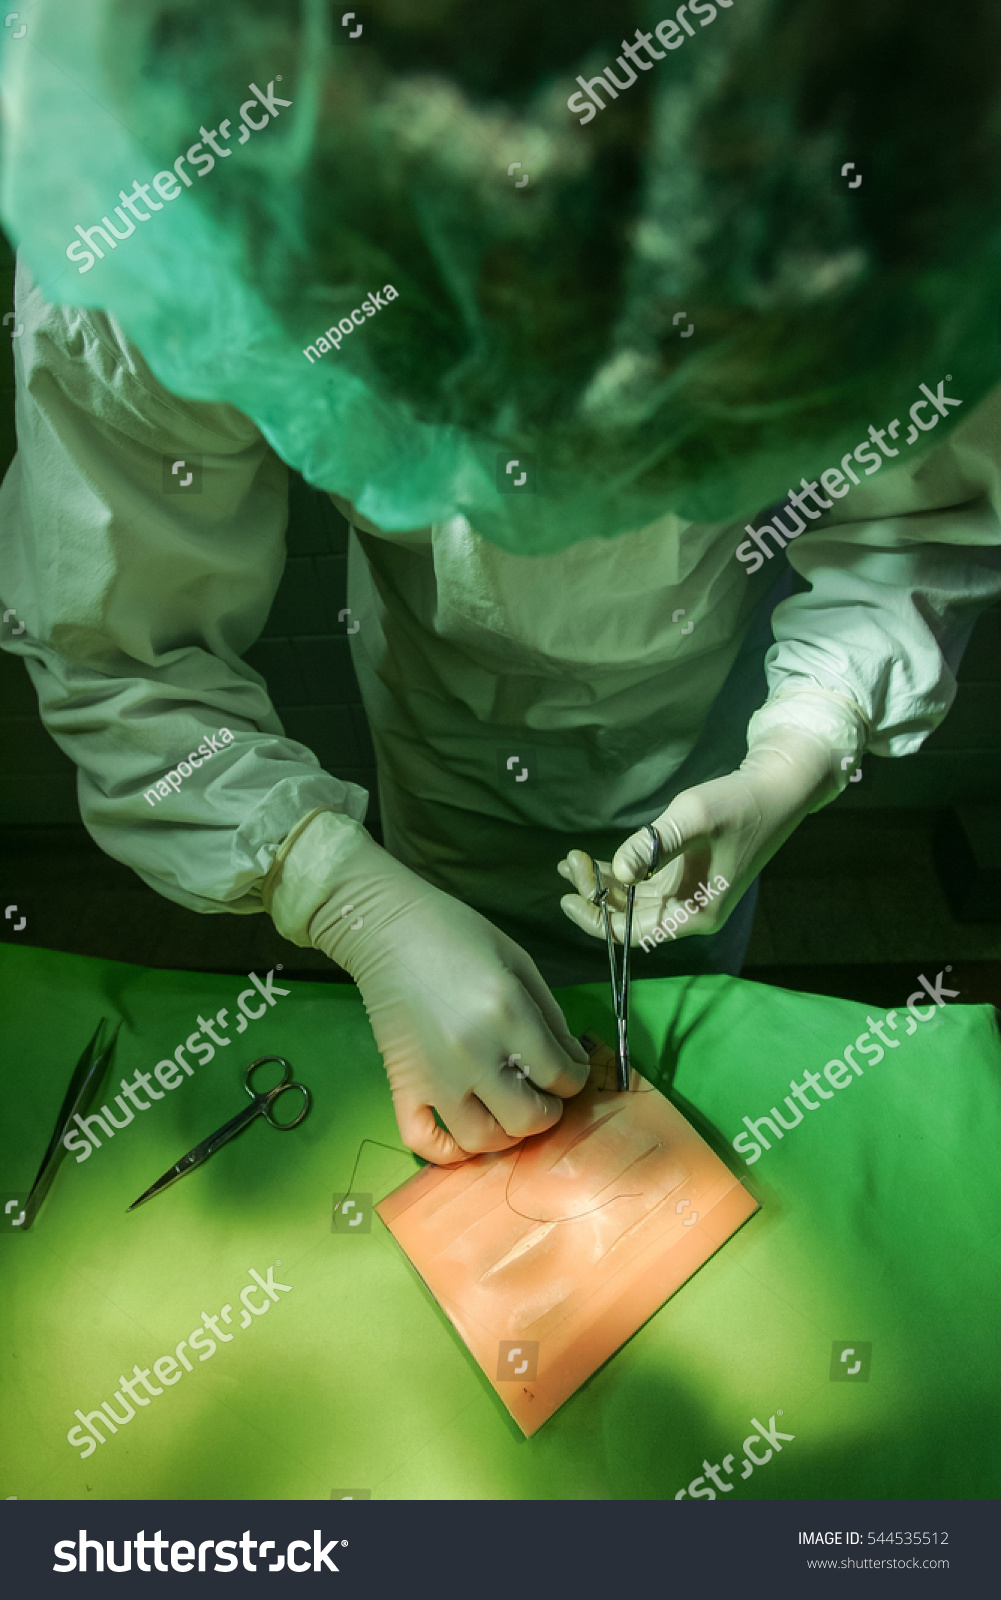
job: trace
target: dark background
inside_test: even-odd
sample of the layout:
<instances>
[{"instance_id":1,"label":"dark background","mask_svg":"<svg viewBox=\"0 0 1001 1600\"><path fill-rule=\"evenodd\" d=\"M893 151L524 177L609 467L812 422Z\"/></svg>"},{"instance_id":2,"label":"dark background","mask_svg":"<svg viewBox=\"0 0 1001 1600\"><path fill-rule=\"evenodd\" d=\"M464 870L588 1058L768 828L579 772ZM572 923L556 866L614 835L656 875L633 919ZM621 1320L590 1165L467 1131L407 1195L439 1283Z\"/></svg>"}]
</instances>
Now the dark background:
<instances>
[{"instance_id":1,"label":"dark background","mask_svg":"<svg viewBox=\"0 0 1001 1600\"><path fill-rule=\"evenodd\" d=\"M961 989L964 1002L1001 998L1001 607L982 615L961 668L958 700L944 723L917 756L895 761L865 758L862 781L802 826L766 868L745 975L758 980L891 1005L913 990L919 971L931 976L952 962L950 985ZM281 940L266 916L201 916L167 901L97 849L79 822L74 769L40 724L34 692L21 660L0 651L0 910L16 904L18 915L0 921L0 939L163 967L241 972L284 963L284 972L334 980L345 976L318 952L298 949ZM264 676L287 733L312 749L327 770L365 786L373 796L367 824L379 838L373 749L344 634L334 620L346 600L347 526L326 495L291 474L287 566L266 628L246 659ZM10 322L0 334L0 473L15 451ZM0 301L5 312L13 306L13 260L0 234ZM19 915L28 919L21 934L12 932Z\"/></svg>"}]
</instances>

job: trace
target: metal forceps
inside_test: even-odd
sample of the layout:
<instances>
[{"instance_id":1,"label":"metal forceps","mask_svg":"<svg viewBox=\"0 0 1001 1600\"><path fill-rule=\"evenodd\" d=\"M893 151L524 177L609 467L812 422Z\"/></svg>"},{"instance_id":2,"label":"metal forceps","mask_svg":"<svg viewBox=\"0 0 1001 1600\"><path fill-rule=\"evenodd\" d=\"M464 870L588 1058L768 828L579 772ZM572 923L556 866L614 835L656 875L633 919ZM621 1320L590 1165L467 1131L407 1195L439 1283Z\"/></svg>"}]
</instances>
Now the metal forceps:
<instances>
[{"instance_id":1,"label":"metal forceps","mask_svg":"<svg viewBox=\"0 0 1001 1600\"><path fill-rule=\"evenodd\" d=\"M630 1069L628 1038L628 1010L631 942L636 884L627 887L621 980L618 975L614 941L607 904L608 888L602 885L598 863L592 860L596 886L591 900L601 908L607 944L617 1035L616 1060L618 1090L625 1091L629 1089ZM657 868L661 847L659 837L651 825L645 824L650 840L649 866L643 881L651 877Z\"/></svg>"},{"instance_id":2,"label":"metal forceps","mask_svg":"<svg viewBox=\"0 0 1001 1600\"><path fill-rule=\"evenodd\" d=\"M291 1065L282 1057L270 1056L257 1059L244 1069L244 1084L252 1103L206 1139L183 1156L126 1210L131 1211L159 1193L215 1154L220 1148L245 1129L258 1115L262 1115L271 1127L280 1131L288 1131L298 1126L309 1112L313 1100L307 1087L293 1080ZM289 1121L282 1122L275 1116L273 1107L279 1098L289 1090L299 1093L303 1099L302 1110ZM270 1062L277 1062L283 1070L281 1080L273 1087L264 1091L254 1090L252 1079L256 1069Z\"/></svg>"},{"instance_id":3,"label":"metal forceps","mask_svg":"<svg viewBox=\"0 0 1001 1600\"><path fill-rule=\"evenodd\" d=\"M28 1231L32 1226L66 1153L65 1139L72 1129L77 1114L85 1112L98 1092L114 1054L121 1021L104 1044L104 1036L108 1021L102 1017L94 1034L84 1050L73 1072L49 1142L23 1210L22 1221L17 1225Z\"/></svg>"}]
</instances>

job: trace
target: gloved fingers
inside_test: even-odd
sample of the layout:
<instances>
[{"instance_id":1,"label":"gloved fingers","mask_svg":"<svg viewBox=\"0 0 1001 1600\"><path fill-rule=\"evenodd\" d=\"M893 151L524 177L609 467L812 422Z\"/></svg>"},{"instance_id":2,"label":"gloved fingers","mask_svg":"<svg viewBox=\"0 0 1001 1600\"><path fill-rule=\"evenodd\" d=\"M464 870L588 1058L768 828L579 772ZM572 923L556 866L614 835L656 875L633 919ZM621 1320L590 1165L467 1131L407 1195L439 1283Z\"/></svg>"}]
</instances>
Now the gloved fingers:
<instances>
[{"instance_id":1,"label":"gloved fingers","mask_svg":"<svg viewBox=\"0 0 1001 1600\"><path fill-rule=\"evenodd\" d=\"M564 896L560 903L565 915L592 938L605 939L605 924L602 909L592 898L595 886L594 863L586 852L574 849L558 867L559 874L574 884L577 894ZM642 937L651 935L668 897L675 893L685 873L685 859L679 857L648 882L638 884L635 897L631 944L636 947ZM610 887L606 900L613 938L620 946L625 940L626 888L614 874L613 863L597 862L603 886ZM649 836L644 832L642 836L646 842L646 863L649 864Z\"/></svg>"},{"instance_id":2,"label":"gloved fingers","mask_svg":"<svg viewBox=\"0 0 1001 1600\"><path fill-rule=\"evenodd\" d=\"M598 859L596 863L588 853L574 848L558 865L558 873L575 887L576 893L561 897L561 908L567 917L590 936L605 939L605 924L601 905L594 901L597 883L594 869L597 864L602 887L608 891L606 900L614 936L620 943L623 937L625 898L625 890L615 879L610 862Z\"/></svg>"},{"instance_id":3,"label":"gloved fingers","mask_svg":"<svg viewBox=\"0 0 1001 1600\"><path fill-rule=\"evenodd\" d=\"M561 908L566 916L585 933L600 940L605 941L605 926L601 908L579 894L563 895L560 902ZM625 916L623 912L610 911L610 921L614 938L617 943L621 943L624 936Z\"/></svg>"},{"instance_id":4,"label":"gloved fingers","mask_svg":"<svg viewBox=\"0 0 1001 1600\"><path fill-rule=\"evenodd\" d=\"M660 873L656 874L647 887L654 892L656 909L655 922L663 914L670 914L692 896L705 878L712 874L713 854L710 846L705 842L689 847Z\"/></svg>"},{"instance_id":5,"label":"gloved fingers","mask_svg":"<svg viewBox=\"0 0 1001 1600\"><path fill-rule=\"evenodd\" d=\"M753 853L762 825L761 809L751 783L738 772L696 786L677 795L668 808L651 824L661 843L660 860L665 866L682 857L685 864L673 884L661 879L659 871L650 882L683 901L692 894L702 874L711 869L715 851L725 844L725 852L735 870L729 875L731 882ZM649 863L649 835L642 829L628 838L613 857L613 872L625 881L635 881L635 875Z\"/></svg>"},{"instance_id":6,"label":"gloved fingers","mask_svg":"<svg viewBox=\"0 0 1001 1600\"><path fill-rule=\"evenodd\" d=\"M683 910L680 919L674 914L684 899L674 895L666 896L660 893L641 899L642 889L636 895L630 945L637 948L644 939L651 939L658 925L677 928L686 920ZM568 918L584 931L603 940L605 936L603 920L599 909L590 905L579 896L564 896L560 904ZM612 913L610 919L614 942L620 946L624 943L626 919L624 913ZM715 929L707 923L701 926L692 925L688 931L692 933L708 933ZM656 883L655 879L641 888L654 889Z\"/></svg>"},{"instance_id":7,"label":"gloved fingers","mask_svg":"<svg viewBox=\"0 0 1001 1600\"><path fill-rule=\"evenodd\" d=\"M421 1158L437 1165L457 1164L477 1154L511 1149L526 1136L545 1131L561 1119L563 1099L537 1091L518 1070L499 1068L461 1100L444 1099L439 1111L447 1126L443 1129L436 1120L432 1105L403 1090L394 1095L394 1109L403 1143Z\"/></svg>"},{"instance_id":8,"label":"gloved fingers","mask_svg":"<svg viewBox=\"0 0 1001 1600\"><path fill-rule=\"evenodd\" d=\"M611 865L614 876L624 883L639 883L646 879L650 864L651 842L649 834L645 826L631 834L616 851ZM675 818L677 800L651 824L659 841L658 865L661 867L670 862L683 850L688 840Z\"/></svg>"},{"instance_id":9,"label":"gloved fingers","mask_svg":"<svg viewBox=\"0 0 1001 1600\"><path fill-rule=\"evenodd\" d=\"M710 855L706 850L687 849L658 869L651 878L637 883L634 904L634 926L638 925L640 918L649 914L652 909L655 913L664 908L670 899L689 892L682 887L691 877L693 861L708 862Z\"/></svg>"},{"instance_id":10,"label":"gloved fingers","mask_svg":"<svg viewBox=\"0 0 1001 1600\"><path fill-rule=\"evenodd\" d=\"M533 1053L527 1058L537 1061L537 1068L530 1075L541 1088L565 1098L576 1094L586 1083L589 1071L589 1057L569 1028L564 1013L530 957L521 949L513 966L514 975L519 979L538 1015L518 1018L518 1042ZM526 1040L524 1031L526 1020L531 1037Z\"/></svg>"},{"instance_id":11,"label":"gloved fingers","mask_svg":"<svg viewBox=\"0 0 1001 1600\"><path fill-rule=\"evenodd\" d=\"M586 900L593 899L596 889L595 864L600 874L602 887L608 890L608 908L622 910L625 904L625 891L614 875L611 863L600 859L596 863L586 851L576 849L570 851L565 859L559 863L557 870L562 877L572 884L577 893Z\"/></svg>"},{"instance_id":12,"label":"gloved fingers","mask_svg":"<svg viewBox=\"0 0 1001 1600\"><path fill-rule=\"evenodd\" d=\"M460 1100L448 1100L439 1105L438 1109L456 1143L466 1157L487 1152L496 1153L515 1147L524 1135L519 1131L509 1132L481 1096L488 1093L492 1100L499 1097L494 1093L502 1073L499 1068L489 1081L485 1080ZM515 1122L524 1123L527 1131L541 1131L559 1117L541 1116L535 1102L544 1099L511 1074L510 1077L514 1091L524 1094L529 1107L516 1114L512 1105L501 1099L501 1104Z\"/></svg>"},{"instance_id":13,"label":"gloved fingers","mask_svg":"<svg viewBox=\"0 0 1001 1600\"><path fill-rule=\"evenodd\" d=\"M532 1072L531 1064L526 1062L510 1070L505 1066L477 1085L474 1101L478 1100L505 1134L516 1140L546 1131L561 1119L564 1101L557 1095L541 1093L527 1078ZM483 1148L501 1148L501 1146L490 1145Z\"/></svg>"},{"instance_id":14,"label":"gloved fingers","mask_svg":"<svg viewBox=\"0 0 1001 1600\"><path fill-rule=\"evenodd\" d=\"M506 1059L512 1070L512 1082L516 1070L530 1077L537 1089L564 1099L576 1095L588 1080L589 1060L582 1046L570 1034L559 1007L546 990L540 975L535 974L539 993L530 984L530 975L517 972L511 973L516 982L504 999L502 1011L493 1011L489 1019L489 1035L502 1042L502 1049L514 1051ZM486 1099L484 1087L500 1069L492 1065L469 1082L471 1090ZM479 1029L479 1038L467 1036L464 1044L468 1054L482 1058L482 1042L486 1030Z\"/></svg>"},{"instance_id":15,"label":"gloved fingers","mask_svg":"<svg viewBox=\"0 0 1001 1600\"><path fill-rule=\"evenodd\" d=\"M403 1144L422 1159L437 1165L453 1164L469 1159L470 1152L462 1148L452 1133L437 1124L432 1107L402 1090L393 1096L395 1115Z\"/></svg>"}]
</instances>

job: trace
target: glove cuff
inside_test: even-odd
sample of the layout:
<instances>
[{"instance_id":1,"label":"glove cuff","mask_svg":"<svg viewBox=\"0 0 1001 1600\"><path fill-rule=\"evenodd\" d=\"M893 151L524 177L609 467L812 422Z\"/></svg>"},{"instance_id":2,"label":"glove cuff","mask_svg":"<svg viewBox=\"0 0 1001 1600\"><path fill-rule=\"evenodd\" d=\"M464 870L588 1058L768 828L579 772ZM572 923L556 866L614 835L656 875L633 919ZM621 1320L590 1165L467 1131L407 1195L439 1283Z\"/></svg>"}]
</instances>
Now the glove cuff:
<instances>
[{"instance_id":1,"label":"glove cuff","mask_svg":"<svg viewBox=\"0 0 1001 1600\"><path fill-rule=\"evenodd\" d=\"M300 947L311 947L314 942L309 933L310 924L316 913L355 870L359 845L368 844L375 852L379 849L360 822L342 813L324 809L315 809L307 814L283 843L263 885L262 900L279 933Z\"/></svg>"},{"instance_id":2,"label":"glove cuff","mask_svg":"<svg viewBox=\"0 0 1001 1600\"><path fill-rule=\"evenodd\" d=\"M822 764L825 752L830 781L821 784L822 796L810 810L819 810L843 791L857 767L866 745L867 725L862 709L851 698L819 688L785 689L772 696L751 718L747 732L749 756L768 749L782 749L789 734L806 737L813 743Z\"/></svg>"}]
</instances>

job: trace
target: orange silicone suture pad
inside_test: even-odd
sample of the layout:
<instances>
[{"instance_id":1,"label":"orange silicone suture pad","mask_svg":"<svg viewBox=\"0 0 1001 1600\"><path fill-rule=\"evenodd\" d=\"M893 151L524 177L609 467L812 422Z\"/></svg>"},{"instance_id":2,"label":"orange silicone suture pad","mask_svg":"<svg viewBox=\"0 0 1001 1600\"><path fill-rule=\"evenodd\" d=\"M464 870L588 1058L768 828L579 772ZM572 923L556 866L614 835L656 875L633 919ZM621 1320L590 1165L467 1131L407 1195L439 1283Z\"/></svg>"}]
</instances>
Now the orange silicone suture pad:
<instances>
[{"instance_id":1,"label":"orange silicone suture pad","mask_svg":"<svg viewBox=\"0 0 1001 1600\"><path fill-rule=\"evenodd\" d=\"M754 1200L672 1104L634 1072L630 1092L617 1092L611 1051L585 1036L592 1062L588 1085L566 1104L562 1120L548 1132L525 1140L511 1151L477 1156L455 1167L426 1167L377 1205L376 1210L444 1310L523 1432L529 1436L672 1295L758 1208Z\"/></svg>"}]
</instances>

